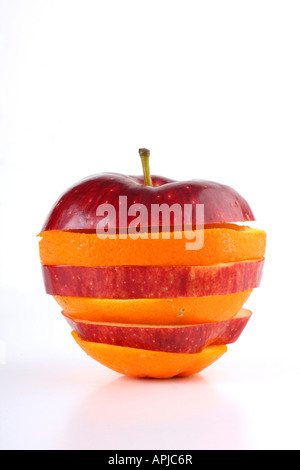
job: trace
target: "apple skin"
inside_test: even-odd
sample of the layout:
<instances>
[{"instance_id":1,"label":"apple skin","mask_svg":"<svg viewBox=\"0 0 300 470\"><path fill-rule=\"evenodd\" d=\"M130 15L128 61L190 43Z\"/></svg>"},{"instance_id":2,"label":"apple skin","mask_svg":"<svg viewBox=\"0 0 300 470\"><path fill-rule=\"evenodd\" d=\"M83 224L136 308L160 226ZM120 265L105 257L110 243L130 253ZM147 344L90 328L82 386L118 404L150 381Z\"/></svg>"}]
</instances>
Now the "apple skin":
<instances>
[{"instance_id":1,"label":"apple skin","mask_svg":"<svg viewBox=\"0 0 300 470\"><path fill-rule=\"evenodd\" d=\"M247 261L208 266L123 266L93 267L71 266L42 266L45 287L47 294L59 296L121 299L150 298L199 297L204 296L223 295L246 291L258 287L261 281L264 259L260 260Z\"/></svg>"},{"instance_id":2,"label":"apple skin","mask_svg":"<svg viewBox=\"0 0 300 470\"><path fill-rule=\"evenodd\" d=\"M201 351L206 347L210 345L224 345L233 343L238 339L252 315L251 311L242 309L235 317L230 320L211 323L204 323L196 325L182 326L167 326L159 325L155 326L145 325L131 325L111 323L100 323L74 320L70 318L63 312L62 313L71 327L83 340L108 344L148 350L181 353L196 353Z\"/></svg>"},{"instance_id":3,"label":"apple skin","mask_svg":"<svg viewBox=\"0 0 300 470\"><path fill-rule=\"evenodd\" d=\"M145 186L143 176L129 176L116 173L103 173L85 178L67 190L57 201L50 212L41 231L54 230L96 231L98 223L102 220L104 216L97 216L96 212L99 205L104 204L110 204L114 206L116 213L116 225L112 219L106 219L110 227L114 227L117 233L126 233L130 223L135 219L136 215L128 216L126 221L119 223L119 196L127 196L127 207L138 203L145 205L148 211L148 222L147 227L141 227L141 231L147 231L151 224L151 204L161 204L166 203L170 206L176 203L183 209L185 203L193 205L191 220L186 220L186 226L196 228L196 215L194 207L198 204L204 204L204 223L208 224L251 221L255 220L251 209L243 197L229 186L210 181L200 180L185 181L181 182L155 175L151 177L153 186ZM171 230L184 226L184 210L180 221L176 219L171 211Z\"/></svg>"}]
</instances>

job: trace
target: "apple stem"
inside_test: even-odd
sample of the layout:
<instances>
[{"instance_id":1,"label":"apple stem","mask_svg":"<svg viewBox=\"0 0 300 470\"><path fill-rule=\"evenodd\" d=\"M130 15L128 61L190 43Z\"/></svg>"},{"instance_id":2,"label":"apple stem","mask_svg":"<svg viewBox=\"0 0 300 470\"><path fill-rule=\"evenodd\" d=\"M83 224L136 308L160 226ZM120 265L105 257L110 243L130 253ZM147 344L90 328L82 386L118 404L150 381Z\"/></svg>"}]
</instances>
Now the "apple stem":
<instances>
[{"instance_id":1,"label":"apple stem","mask_svg":"<svg viewBox=\"0 0 300 470\"><path fill-rule=\"evenodd\" d=\"M150 172L150 167L149 162L150 152L148 149L144 148L140 149L139 150L139 154L141 158L144 176L144 181L146 186L153 186Z\"/></svg>"}]
</instances>

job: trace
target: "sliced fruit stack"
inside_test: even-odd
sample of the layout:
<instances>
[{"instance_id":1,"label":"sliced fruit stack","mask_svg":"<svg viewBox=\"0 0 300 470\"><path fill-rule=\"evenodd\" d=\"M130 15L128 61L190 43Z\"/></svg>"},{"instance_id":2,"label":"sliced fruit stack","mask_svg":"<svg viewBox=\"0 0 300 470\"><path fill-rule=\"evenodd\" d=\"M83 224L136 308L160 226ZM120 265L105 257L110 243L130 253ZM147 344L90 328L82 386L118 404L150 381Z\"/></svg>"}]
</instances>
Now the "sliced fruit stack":
<instances>
[{"instance_id":1,"label":"sliced fruit stack","mask_svg":"<svg viewBox=\"0 0 300 470\"><path fill-rule=\"evenodd\" d=\"M253 290L259 286L262 274L266 244L265 231L238 224L255 220L248 203L233 188L208 181L196 180L181 183L157 176L149 176L149 152L142 148L140 152L145 176L137 177L114 174L101 174L83 180L64 193L53 207L40 234L39 249L46 292L51 295L62 308L62 314L72 328L72 334L76 342L88 355L109 368L128 376L162 378L191 375L199 372L220 358L227 350L227 345L236 341L248 322L251 312L243 307ZM182 209L182 221L171 217L167 233L162 221L154 228L150 217L143 223L129 211L124 219L124 196L128 207L146 207L149 215L154 204L179 204ZM199 229L194 218L195 211L191 212L190 233L183 229L185 203L193 207L204 204L204 226ZM198 230L205 236L201 249L186 250L187 244ZM98 223L105 220L108 229L113 229L113 236L99 236ZM130 230L138 219L140 232L145 236L130 237ZM99 216L99 207L105 203L107 210L105 215ZM157 237L150 236L156 229ZM114 209L110 214L108 204Z\"/></svg>"}]
</instances>

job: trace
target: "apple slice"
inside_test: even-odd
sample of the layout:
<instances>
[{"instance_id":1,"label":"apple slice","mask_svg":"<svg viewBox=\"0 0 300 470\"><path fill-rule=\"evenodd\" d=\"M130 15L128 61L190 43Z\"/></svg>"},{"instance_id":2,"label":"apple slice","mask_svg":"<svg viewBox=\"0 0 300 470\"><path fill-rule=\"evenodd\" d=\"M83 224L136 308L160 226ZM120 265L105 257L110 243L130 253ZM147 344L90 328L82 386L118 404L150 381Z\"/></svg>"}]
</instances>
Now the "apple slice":
<instances>
[{"instance_id":1,"label":"apple slice","mask_svg":"<svg viewBox=\"0 0 300 470\"><path fill-rule=\"evenodd\" d=\"M223 295L249 290L259 286L262 274L264 259L206 266L126 266L92 267L70 266L42 266L45 287L48 294L58 296L129 299L138 298L162 298L195 297Z\"/></svg>"},{"instance_id":2,"label":"apple slice","mask_svg":"<svg viewBox=\"0 0 300 470\"><path fill-rule=\"evenodd\" d=\"M111 369L119 373L132 377L169 378L176 376L189 376L198 373L213 363L223 355L227 350L227 345L221 345L209 346L200 352L192 354L187 354L164 352L117 346L82 340L74 329L71 334L77 343L87 354L98 362Z\"/></svg>"},{"instance_id":3,"label":"apple slice","mask_svg":"<svg viewBox=\"0 0 300 470\"><path fill-rule=\"evenodd\" d=\"M225 321L184 326L144 325L121 324L111 323L100 323L84 321L77 321L70 318L63 311L62 313L69 324L78 334L83 339L88 341L148 350L178 353L198 353L206 347L210 345L216 345L234 343L239 337L246 325L252 313L250 310L242 309L233 319Z\"/></svg>"}]
</instances>

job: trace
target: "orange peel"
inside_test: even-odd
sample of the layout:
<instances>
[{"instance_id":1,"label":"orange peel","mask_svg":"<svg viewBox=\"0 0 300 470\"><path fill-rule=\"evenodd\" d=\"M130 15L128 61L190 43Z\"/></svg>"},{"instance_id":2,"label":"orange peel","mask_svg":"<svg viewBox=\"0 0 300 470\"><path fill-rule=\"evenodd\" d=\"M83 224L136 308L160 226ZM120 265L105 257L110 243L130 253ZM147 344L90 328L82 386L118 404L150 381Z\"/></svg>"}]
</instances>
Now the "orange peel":
<instances>
[{"instance_id":1,"label":"orange peel","mask_svg":"<svg viewBox=\"0 0 300 470\"><path fill-rule=\"evenodd\" d=\"M67 316L74 320L101 322L123 323L136 324L136 323L154 325L158 324L165 325L175 325L194 324L228 320L232 318L237 314L249 297L252 290L219 296L196 297L192 298L150 299L106 299L54 296L55 301L61 306Z\"/></svg>"},{"instance_id":2,"label":"orange peel","mask_svg":"<svg viewBox=\"0 0 300 470\"><path fill-rule=\"evenodd\" d=\"M170 265L185 265L204 266L222 263L229 263L239 261L261 259L265 255L266 241L266 233L262 230L231 224L223 224L219 226L212 226L204 229L204 246L198 250L186 250L186 243L192 240L184 236L177 238L176 232L169 233L169 238L162 238L164 234L160 233L158 239L149 238L123 239L116 235L116 239L108 238L102 239L95 233L88 233L52 230L39 233L39 252L42 265L64 265L94 267L99 266L157 265L163 266Z\"/></svg>"},{"instance_id":3,"label":"orange peel","mask_svg":"<svg viewBox=\"0 0 300 470\"><path fill-rule=\"evenodd\" d=\"M208 346L198 353L187 354L155 351L119 346L111 345L83 340L75 331L72 331L73 338L86 354L103 365L114 371L130 377L145 377L162 379L171 378L177 376L181 377L193 375L201 371L219 359L227 350L227 345Z\"/></svg>"}]
</instances>

